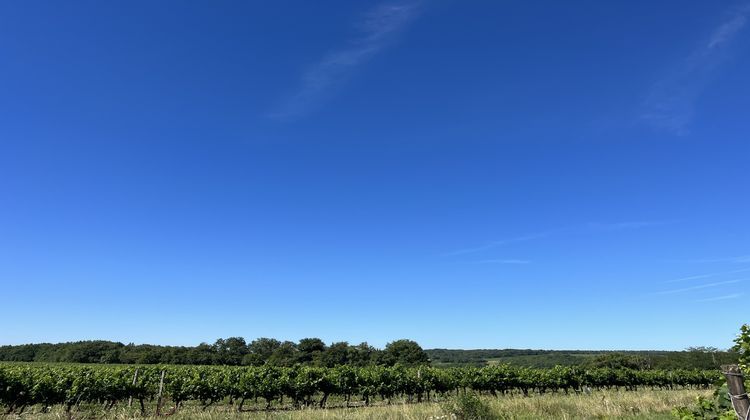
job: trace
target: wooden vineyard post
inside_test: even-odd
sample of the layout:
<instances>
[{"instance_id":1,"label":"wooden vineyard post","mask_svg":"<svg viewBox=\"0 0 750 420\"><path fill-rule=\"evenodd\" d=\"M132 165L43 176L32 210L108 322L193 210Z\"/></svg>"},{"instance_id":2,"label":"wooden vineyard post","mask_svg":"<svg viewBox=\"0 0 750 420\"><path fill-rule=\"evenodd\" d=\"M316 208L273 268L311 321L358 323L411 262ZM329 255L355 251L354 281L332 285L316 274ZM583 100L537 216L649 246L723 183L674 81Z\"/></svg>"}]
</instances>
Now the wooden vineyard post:
<instances>
[{"instance_id":1,"label":"wooden vineyard post","mask_svg":"<svg viewBox=\"0 0 750 420\"><path fill-rule=\"evenodd\" d=\"M738 365L724 365L721 367L723 373L726 377L730 399L735 412L740 420L745 420L750 419L750 400L746 392L744 382L744 376L741 372Z\"/></svg>"},{"instance_id":2,"label":"wooden vineyard post","mask_svg":"<svg viewBox=\"0 0 750 420\"><path fill-rule=\"evenodd\" d=\"M166 371L162 370L160 380L158 393L157 398L156 412L156 416L159 416L162 403L162 399L163 387L165 372Z\"/></svg>"},{"instance_id":3,"label":"wooden vineyard post","mask_svg":"<svg viewBox=\"0 0 750 420\"><path fill-rule=\"evenodd\" d=\"M133 388L136 385L137 381L138 374L139 370L140 369L136 368L133 379L132 384ZM129 409L132 405L132 394L129 398L128 405Z\"/></svg>"}]
</instances>

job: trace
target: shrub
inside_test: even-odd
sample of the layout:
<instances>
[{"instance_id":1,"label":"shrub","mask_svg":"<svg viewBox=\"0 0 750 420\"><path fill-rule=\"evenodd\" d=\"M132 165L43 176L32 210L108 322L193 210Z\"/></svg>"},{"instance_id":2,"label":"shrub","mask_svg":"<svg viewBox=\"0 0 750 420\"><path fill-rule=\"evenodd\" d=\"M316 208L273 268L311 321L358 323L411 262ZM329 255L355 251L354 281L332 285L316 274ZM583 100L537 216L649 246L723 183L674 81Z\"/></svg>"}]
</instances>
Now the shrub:
<instances>
[{"instance_id":1,"label":"shrub","mask_svg":"<svg viewBox=\"0 0 750 420\"><path fill-rule=\"evenodd\" d=\"M728 390L726 384L716 389L712 398L698 397L695 405L688 407L680 407L676 408L672 411L673 415L681 420L736 420L736 415L728 397Z\"/></svg>"},{"instance_id":2,"label":"shrub","mask_svg":"<svg viewBox=\"0 0 750 420\"><path fill-rule=\"evenodd\" d=\"M443 410L449 415L458 420L490 420L499 419L498 415L494 413L490 406L475 393L464 393L452 399L443 406Z\"/></svg>"}]
</instances>

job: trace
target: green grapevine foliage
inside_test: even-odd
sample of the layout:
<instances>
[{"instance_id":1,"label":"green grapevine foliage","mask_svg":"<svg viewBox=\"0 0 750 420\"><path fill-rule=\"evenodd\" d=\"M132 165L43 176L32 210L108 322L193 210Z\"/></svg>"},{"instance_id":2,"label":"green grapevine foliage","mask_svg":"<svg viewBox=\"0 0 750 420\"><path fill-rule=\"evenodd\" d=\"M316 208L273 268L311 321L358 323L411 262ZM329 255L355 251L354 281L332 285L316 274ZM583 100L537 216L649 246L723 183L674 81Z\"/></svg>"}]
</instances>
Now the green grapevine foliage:
<instances>
[{"instance_id":1,"label":"green grapevine foliage","mask_svg":"<svg viewBox=\"0 0 750 420\"><path fill-rule=\"evenodd\" d=\"M721 378L719 372L692 370L639 370L602 368L586 369L559 366L549 369L538 369L498 365L476 368L395 367L373 366L362 367L342 366L330 368L304 366L286 367L263 366L253 367L228 366L124 365L90 365L23 363L0 363L0 405L8 412L20 412L26 407L40 404L44 408L59 405L71 409L82 404L97 403L106 408L131 400L143 408L145 401L154 401L158 392L161 372L164 372L164 397L175 411L185 402L192 401L206 407L218 402L227 401L234 403L241 409L246 400L263 401L267 408L284 400L298 407L316 404L323 407L330 396L336 396L347 403L354 397L367 404L375 397L386 401L398 397L411 401L421 401L450 393L470 390L494 395L516 392L525 394L551 392L580 392L586 389L618 388L633 389L644 387L669 389L677 387L708 387Z\"/></svg>"}]
</instances>

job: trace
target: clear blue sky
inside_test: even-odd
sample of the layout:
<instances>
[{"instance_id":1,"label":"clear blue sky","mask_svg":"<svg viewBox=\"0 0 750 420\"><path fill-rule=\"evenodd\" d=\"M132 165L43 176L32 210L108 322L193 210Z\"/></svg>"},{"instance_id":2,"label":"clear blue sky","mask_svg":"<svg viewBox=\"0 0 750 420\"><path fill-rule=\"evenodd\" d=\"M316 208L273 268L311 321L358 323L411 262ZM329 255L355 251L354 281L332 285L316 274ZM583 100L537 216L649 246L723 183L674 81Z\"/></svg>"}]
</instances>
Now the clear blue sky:
<instances>
[{"instance_id":1,"label":"clear blue sky","mask_svg":"<svg viewBox=\"0 0 750 420\"><path fill-rule=\"evenodd\" d=\"M191 345L228 336L365 341L378 346L407 336L427 347L510 348L680 349L690 345L728 346L747 314L750 280L750 3L727 1L503 1L407 1L401 2L14 1L0 3L0 344L106 338L125 342Z\"/></svg>"}]
</instances>

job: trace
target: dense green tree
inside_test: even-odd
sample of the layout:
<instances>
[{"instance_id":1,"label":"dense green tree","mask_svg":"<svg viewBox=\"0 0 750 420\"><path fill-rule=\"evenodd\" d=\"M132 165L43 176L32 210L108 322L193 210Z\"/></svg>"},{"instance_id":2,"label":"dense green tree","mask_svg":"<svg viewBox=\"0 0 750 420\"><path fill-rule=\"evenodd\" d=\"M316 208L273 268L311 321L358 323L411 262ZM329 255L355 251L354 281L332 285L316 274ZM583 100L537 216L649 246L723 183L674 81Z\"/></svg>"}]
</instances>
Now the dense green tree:
<instances>
[{"instance_id":1,"label":"dense green tree","mask_svg":"<svg viewBox=\"0 0 750 420\"><path fill-rule=\"evenodd\" d=\"M243 358L242 364L247 365L259 366L265 364L266 362L276 350L281 346L281 342L275 339L262 337L252 341L248 346L248 353Z\"/></svg>"},{"instance_id":2,"label":"dense green tree","mask_svg":"<svg viewBox=\"0 0 750 420\"><path fill-rule=\"evenodd\" d=\"M9 361L18 361L29 362L34 361L38 351L42 345L26 344L28 345L8 346L4 346L0 348L3 357L2 360Z\"/></svg>"},{"instance_id":3,"label":"dense green tree","mask_svg":"<svg viewBox=\"0 0 750 420\"><path fill-rule=\"evenodd\" d=\"M320 356L327 348L324 342L318 338L303 338L297 343L298 355L298 361L303 364L314 364L314 362L319 362Z\"/></svg>"},{"instance_id":4,"label":"dense green tree","mask_svg":"<svg viewBox=\"0 0 750 420\"><path fill-rule=\"evenodd\" d=\"M744 323L740 328L740 332L734 340L735 346L734 344L733 350L739 354L739 365L743 371L747 372L750 367L750 325Z\"/></svg>"},{"instance_id":5,"label":"dense green tree","mask_svg":"<svg viewBox=\"0 0 750 420\"><path fill-rule=\"evenodd\" d=\"M332 367L349 364L350 347L347 342L337 342L330 345L321 356L321 364L326 367Z\"/></svg>"},{"instance_id":6,"label":"dense green tree","mask_svg":"<svg viewBox=\"0 0 750 420\"><path fill-rule=\"evenodd\" d=\"M266 362L268 365L275 366L289 367L295 365L298 360L298 352L296 344L290 341L283 341L273 352L269 357Z\"/></svg>"},{"instance_id":7,"label":"dense green tree","mask_svg":"<svg viewBox=\"0 0 750 420\"><path fill-rule=\"evenodd\" d=\"M119 363L119 355L117 352L124 344L105 341L83 341L71 344L66 350L65 359L71 362L80 363L103 363L110 362Z\"/></svg>"},{"instance_id":8,"label":"dense green tree","mask_svg":"<svg viewBox=\"0 0 750 420\"><path fill-rule=\"evenodd\" d=\"M218 339L213 346L213 349L216 354L217 363L227 365L240 365L242 362L245 355L249 353L249 350L244 338L238 337L232 337L225 339Z\"/></svg>"},{"instance_id":9,"label":"dense green tree","mask_svg":"<svg viewBox=\"0 0 750 420\"><path fill-rule=\"evenodd\" d=\"M400 339L387 344L380 358L381 363L390 366L398 364L406 366L412 366L428 364L430 360L426 352L414 341L406 339Z\"/></svg>"},{"instance_id":10,"label":"dense green tree","mask_svg":"<svg viewBox=\"0 0 750 420\"><path fill-rule=\"evenodd\" d=\"M350 347L349 355L348 360L349 364L357 366L366 366L374 363L374 361L377 357L377 355L381 352L374 347L370 346L367 342L363 342L356 346Z\"/></svg>"},{"instance_id":11,"label":"dense green tree","mask_svg":"<svg viewBox=\"0 0 750 420\"><path fill-rule=\"evenodd\" d=\"M213 346L206 343L202 343L197 346L191 350L189 358L194 364L214 364L216 359Z\"/></svg>"}]
</instances>

